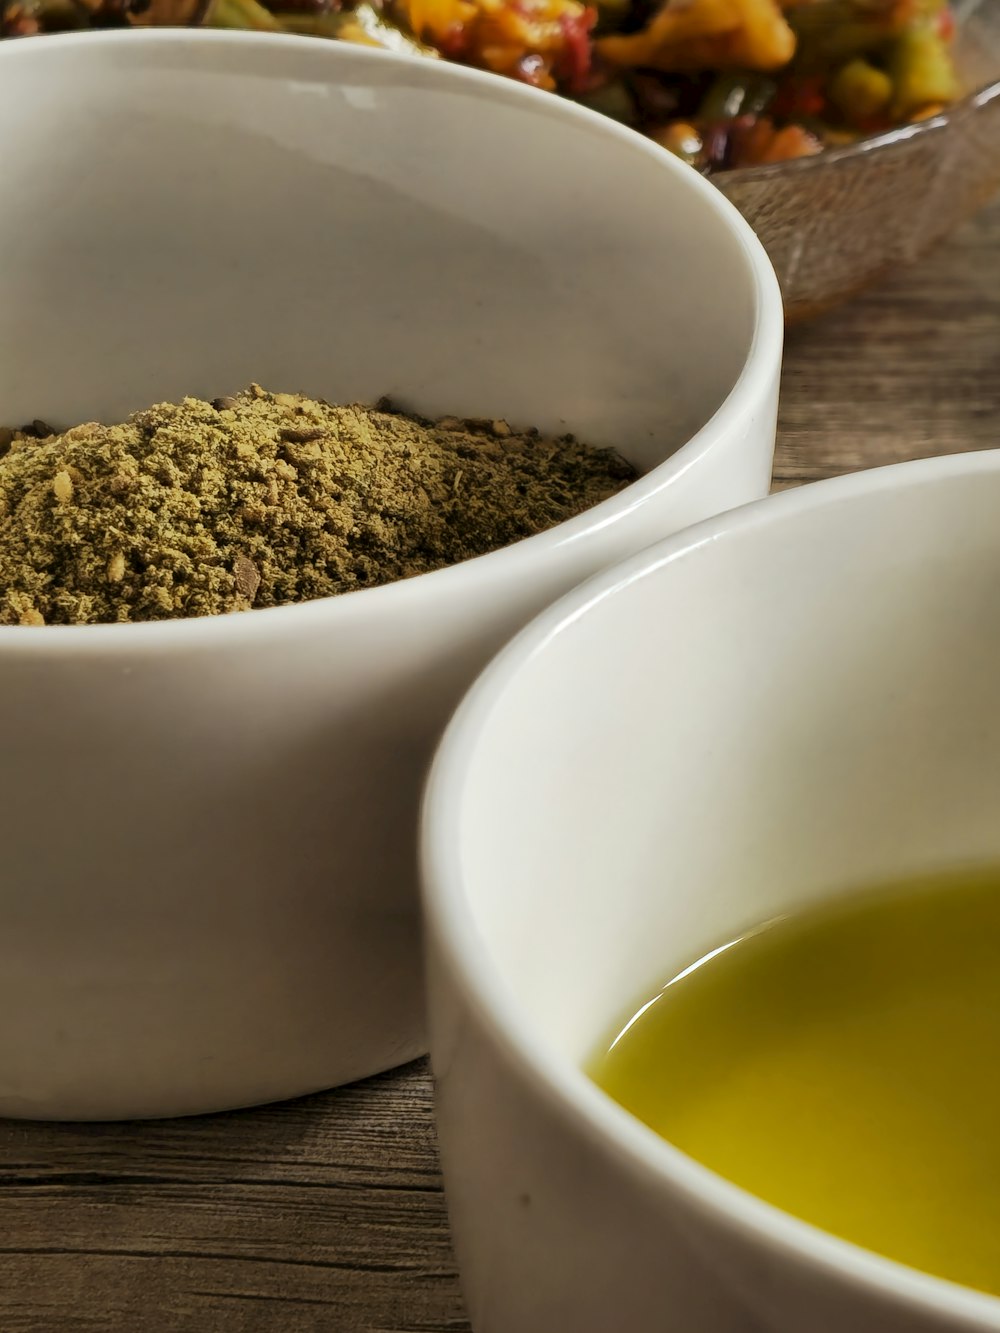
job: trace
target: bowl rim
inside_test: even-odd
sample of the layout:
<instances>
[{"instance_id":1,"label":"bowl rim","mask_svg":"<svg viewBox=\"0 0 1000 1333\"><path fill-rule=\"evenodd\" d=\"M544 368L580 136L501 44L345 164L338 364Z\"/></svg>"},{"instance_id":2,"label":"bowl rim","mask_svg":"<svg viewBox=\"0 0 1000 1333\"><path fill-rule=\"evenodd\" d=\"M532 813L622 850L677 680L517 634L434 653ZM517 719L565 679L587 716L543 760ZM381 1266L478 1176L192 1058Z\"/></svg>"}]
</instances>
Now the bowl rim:
<instances>
[{"instance_id":1,"label":"bowl rim","mask_svg":"<svg viewBox=\"0 0 1000 1333\"><path fill-rule=\"evenodd\" d=\"M525 1018L518 999L491 958L467 902L460 853L463 798L479 738L513 681L561 632L625 588L719 540L737 539L816 509L847 505L860 497L933 486L949 480L1000 474L999 449L897 463L784 491L697 524L585 582L556 602L516 635L476 680L458 707L438 747L425 788L420 821L421 890L428 943L479 1022L554 1114L567 1120L628 1176L654 1182L661 1191L677 1194L712 1223L791 1262L801 1264L875 1299L889 1300L903 1312L944 1317L956 1329L1000 1331L1000 1298L927 1274L836 1237L769 1204L688 1157L613 1101L572 1060L551 1051Z\"/></svg>"},{"instance_id":2,"label":"bowl rim","mask_svg":"<svg viewBox=\"0 0 1000 1333\"><path fill-rule=\"evenodd\" d=\"M774 178L813 172L842 163L866 158L870 154L900 150L912 141L933 134L940 134L957 122L961 122L1000 101L1000 77L979 86L933 116L906 125L898 126L847 144L825 148L821 153L780 162L716 171L711 177L721 188L746 183L765 182Z\"/></svg>"},{"instance_id":3,"label":"bowl rim","mask_svg":"<svg viewBox=\"0 0 1000 1333\"><path fill-rule=\"evenodd\" d=\"M307 78L332 83L348 72L354 79L397 73L408 86L451 87L485 100L521 107L528 114L559 119L575 134L598 134L647 161L647 170L672 174L675 188L688 191L723 224L740 256L752 305L751 326L741 369L729 391L695 433L662 462L613 497L552 528L473 559L396 582L289 605L194 618L94 625L0 626L0 653L51 656L189 648L247 641L331 621L344 624L379 607L391 615L395 599L461 594L463 583L475 588L481 580L514 579L568 546L620 520L673 485L715 449L742 433L743 424L757 415L780 367L784 328L782 300L775 272L760 241L741 214L713 185L646 138L592 110L515 81L443 61L417 61L408 55L303 36L201 29L134 29L45 35L41 40L0 42L0 62L56 59L79 48L91 57L128 43L137 58L156 59L156 52L200 48L203 63L238 59L241 69L272 79Z\"/></svg>"}]
</instances>

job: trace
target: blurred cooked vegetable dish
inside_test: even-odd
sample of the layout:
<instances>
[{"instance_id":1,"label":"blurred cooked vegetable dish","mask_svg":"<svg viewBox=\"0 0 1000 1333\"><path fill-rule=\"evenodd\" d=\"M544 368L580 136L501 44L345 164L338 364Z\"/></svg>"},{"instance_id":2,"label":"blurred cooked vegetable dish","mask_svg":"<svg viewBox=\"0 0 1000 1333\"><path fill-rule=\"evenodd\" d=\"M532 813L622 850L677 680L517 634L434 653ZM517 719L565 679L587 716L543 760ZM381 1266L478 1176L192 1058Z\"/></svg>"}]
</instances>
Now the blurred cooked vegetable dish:
<instances>
[{"instance_id":1,"label":"blurred cooked vegetable dish","mask_svg":"<svg viewBox=\"0 0 1000 1333\"><path fill-rule=\"evenodd\" d=\"M955 20L946 0L598 0L595 5L569 0L272 0L265 8L260 0L0 0L0 34L13 37L78 28L141 25L192 25L295 33L340 39L464 63L564 94L638 129L705 172L785 161L934 115L956 99L959 89L951 51Z\"/></svg>"}]
</instances>

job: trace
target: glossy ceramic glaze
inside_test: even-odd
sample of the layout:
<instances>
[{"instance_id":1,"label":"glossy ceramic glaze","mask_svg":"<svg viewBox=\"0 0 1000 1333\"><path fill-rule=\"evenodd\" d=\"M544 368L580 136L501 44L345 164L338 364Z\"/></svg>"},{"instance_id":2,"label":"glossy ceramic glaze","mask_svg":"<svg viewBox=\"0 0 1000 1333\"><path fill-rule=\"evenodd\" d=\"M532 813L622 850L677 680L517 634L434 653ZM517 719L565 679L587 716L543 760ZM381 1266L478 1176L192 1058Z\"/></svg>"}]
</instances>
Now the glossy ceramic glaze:
<instances>
[{"instance_id":1,"label":"glossy ceramic glaze","mask_svg":"<svg viewBox=\"0 0 1000 1333\"><path fill-rule=\"evenodd\" d=\"M489 77L308 39L159 32L56 38L0 46L0 254L0 421L112 419L158 399L231 393L249 381L343 401L390 395L423 411L497 416L616 445L649 474L615 500L515 548L405 583L295 607L175 624L0 630L0 844L0 1115L75 1117L154 1115L202 1111L297 1094L375 1072L424 1049L414 832L421 779L443 722L475 673L516 627L584 576L690 522L765 493L769 481L781 341L780 302L773 274L751 231L713 189L642 141L556 100Z\"/></svg>"},{"instance_id":2,"label":"glossy ceramic glaze","mask_svg":"<svg viewBox=\"0 0 1000 1333\"><path fill-rule=\"evenodd\" d=\"M483 675L452 722L435 765L425 809L423 854L430 954L432 1056L438 1083L439 1136L455 1244L475 1333L609 1333L952 1333L1000 1329L1000 1301L927 1277L822 1234L745 1194L681 1154L600 1092L580 1070L609 1029L673 971L752 925L834 893L969 862L1000 861L1000 630L996 594L1000 552L1000 453L913 463L803 488L698 526L576 590L527 629Z\"/></svg>"}]
</instances>

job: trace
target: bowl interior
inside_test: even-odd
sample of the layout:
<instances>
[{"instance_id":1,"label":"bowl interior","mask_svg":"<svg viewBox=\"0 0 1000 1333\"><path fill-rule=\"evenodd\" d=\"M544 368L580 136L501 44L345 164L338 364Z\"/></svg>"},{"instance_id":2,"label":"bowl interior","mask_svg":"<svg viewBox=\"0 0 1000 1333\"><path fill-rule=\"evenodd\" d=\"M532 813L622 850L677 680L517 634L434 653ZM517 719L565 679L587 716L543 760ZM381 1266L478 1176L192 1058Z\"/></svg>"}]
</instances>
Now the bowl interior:
<instances>
[{"instance_id":1,"label":"bowl interior","mask_svg":"<svg viewBox=\"0 0 1000 1333\"><path fill-rule=\"evenodd\" d=\"M996 600L1000 545L995 516L1000 499L1000 457L982 455L899 468L776 498L716 521L574 594L520 638L472 695L444 753L437 826L455 894L443 911L469 917L521 1036L578 1064L674 970L752 925L821 896L903 874L1000 858L1000 621ZM464 962L474 979L479 959Z\"/></svg>"},{"instance_id":2,"label":"bowl interior","mask_svg":"<svg viewBox=\"0 0 1000 1333\"><path fill-rule=\"evenodd\" d=\"M331 43L212 33L143 32L3 44L0 50L0 160L5 184L0 240L0 421L110 419L167 397L229 393L251 380L336 400L369 400L387 393L424 412L496 416L621 447L641 468L660 462L712 416L742 372L754 335L757 296L747 238L707 186L640 139L562 102L486 76Z\"/></svg>"}]
</instances>

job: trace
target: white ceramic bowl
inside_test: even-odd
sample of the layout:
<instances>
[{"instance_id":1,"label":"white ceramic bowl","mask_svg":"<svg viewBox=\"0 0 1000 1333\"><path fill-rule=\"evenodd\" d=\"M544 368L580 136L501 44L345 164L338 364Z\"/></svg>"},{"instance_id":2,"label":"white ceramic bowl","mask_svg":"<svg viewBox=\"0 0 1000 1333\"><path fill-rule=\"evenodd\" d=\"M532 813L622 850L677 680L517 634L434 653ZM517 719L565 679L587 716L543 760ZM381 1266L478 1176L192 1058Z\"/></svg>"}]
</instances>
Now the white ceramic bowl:
<instances>
[{"instance_id":1,"label":"white ceramic bowl","mask_svg":"<svg viewBox=\"0 0 1000 1333\"><path fill-rule=\"evenodd\" d=\"M821 1233L750 1196L684 1156L607 1098L580 1070L610 1029L675 970L750 926L823 896L963 862L1000 863L1000 610L1000 452L896 466L783 494L697 527L586 584L544 614L489 668L455 717L436 762L425 807L424 862L431 962L431 1035L445 1181L460 1268L476 1333L946 1333L1000 1329L1000 1301L926 1276Z\"/></svg>"},{"instance_id":2,"label":"white ceramic bowl","mask_svg":"<svg viewBox=\"0 0 1000 1333\"><path fill-rule=\"evenodd\" d=\"M649 474L622 495L552 532L459 567L337 599L188 623L0 630L0 1114L54 1117L135 1116L203 1111L302 1093L398 1064L424 1050L415 845L420 783L442 725L474 673L518 626L581 578L691 521L765 493L770 478L782 308L772 273L752 233L717 192L648 144L560 101L478 74L305 39L162 32L55 38L0 45L0 421L113 419L155 400L231 393L251 380L341 401L393 396L427 413L496 416L617 446Z\"/></svg>"}]
</instances>

